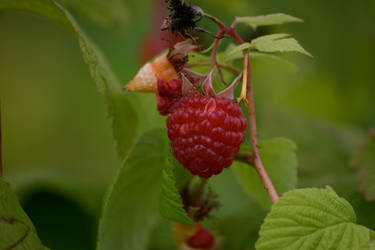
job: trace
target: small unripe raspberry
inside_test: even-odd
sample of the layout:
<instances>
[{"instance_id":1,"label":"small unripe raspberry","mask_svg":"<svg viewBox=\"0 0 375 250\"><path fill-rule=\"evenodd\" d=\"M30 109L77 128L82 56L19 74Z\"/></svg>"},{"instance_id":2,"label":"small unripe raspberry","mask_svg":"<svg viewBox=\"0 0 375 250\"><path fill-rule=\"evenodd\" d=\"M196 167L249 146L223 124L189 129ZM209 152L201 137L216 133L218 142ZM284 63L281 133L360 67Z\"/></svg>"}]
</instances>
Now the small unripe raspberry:
<instances>
[{"instance_id":1,"label":"small unripe raspberry","mask_svg":"<svg viewBox=\"0 0 375 250\"><path fill-rule=\"evenodd\" d=\"M166 83L167 82L161 81L163 80L158 80L157 85L157 108L161 115L167 115L170 113L170 109L172 106L174 104L181 98L182 94L182 80L180 79L174 79Z\"/></svg>"},{"instance_id":2,"label":"small unripe raspberry","mask_svg":"<svg viewBox=\"0 0 375 250\"><path fill-rule=\"evenodd\" d=\"M207 249L209 249L213 247L214 243L214 238L213 234L204 228L202 227L200 227L194 235L187 241L187 245L192 248Z\"/></svg>"},{"instance_id":3,"label":"small unripe raspberry","mask_svg":"<svg viewBox=\"0 0 375 250\"><path fill-rule=\"evenodd\" d=\"M171 114L167 119L168 135L171 142L172 152L182 165L190 171L194 175L199 175L200 177L207 178L215 174L219 174L223 168L229 167L232 163L233 157L238 151L241 144L244 140L246 133L247 122L243 115L239 105L226 98L218 96L210 97L199 94L183 96L181 99L170 108Z\"/></svg>"}]
</instances>

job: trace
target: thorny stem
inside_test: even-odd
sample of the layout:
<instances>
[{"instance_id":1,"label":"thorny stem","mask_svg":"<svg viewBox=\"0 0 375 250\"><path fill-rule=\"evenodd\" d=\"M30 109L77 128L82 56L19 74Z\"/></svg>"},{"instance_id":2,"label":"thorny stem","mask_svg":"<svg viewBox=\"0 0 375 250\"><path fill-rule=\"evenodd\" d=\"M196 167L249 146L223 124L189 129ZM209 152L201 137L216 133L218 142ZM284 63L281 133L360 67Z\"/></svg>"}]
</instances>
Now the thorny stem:
<instances>
[{"instance_id":1,"label":"thorny stem","mask_svg":"<svg viewBox=\"0 0 375 250\"><path fill-rule=\"evenodd\" d=\"M253 164L264 185L265 188L269 195L273 204L279 199L279 197L276 190L273 184L264 167L259 154L258 145L258 137L256 127L256 121L253 88L251 70L251 64L249 55L248 50L244 50L244 75L240 100L246 96L248 105L249 119L251 136L252 150L252 158ZM217 34L220 35L228 34L230 36L239 44L243 44L244 42L242 38L238 34L235 29L235 22L229 27L228 27L215 17L205 13L205 16L213 21L218 25L220 29ZM220 39L216 38L212 54L213 61L211 65L216 65L216 57L217 49Z\"/></svg>"}]
</instances>

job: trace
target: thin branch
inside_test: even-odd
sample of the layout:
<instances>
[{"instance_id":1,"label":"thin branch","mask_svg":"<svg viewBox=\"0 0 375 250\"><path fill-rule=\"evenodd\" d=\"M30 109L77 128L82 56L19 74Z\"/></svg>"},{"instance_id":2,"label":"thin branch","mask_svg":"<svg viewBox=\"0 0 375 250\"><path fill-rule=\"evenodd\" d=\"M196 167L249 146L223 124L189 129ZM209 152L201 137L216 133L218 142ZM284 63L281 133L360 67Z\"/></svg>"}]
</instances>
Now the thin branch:
<instances>
[{"instance_id":1,"label":"thin branch","mask_svg":"<svg viewBox=\"0 0 375 250\"><path fill-rule=\"evenodd\" d=\"M227 31L223 28L218 31L214 42L212 53L211 69L217 65L217 52L220 41L220 37L224 35L226 32Z\"/></svg>"},{"instance_id":2,"label":"thin branch","mask_svg":"<svg viewBox=\"0 0 375 250\"><path fill-rule=\"evenodd\" d=\"M256 124L255 107L254 102L253 87L251 73L251 69L250 58L248 53L246 53L246 57L248 57L247 74L247 97L248 103L249 119L251 135L252 148L252 152L254 164L254 166L260 177L263 183L265 188L269 195L271 199L272 203L275 203L279 198L278 194L273 184L264 167L259 154L258 147L258 137L256 128Z\"/></svg>"},{"instance_id":3,"label":"thin branch","mask_svg":"<svg viewBox=\"0 0 375 250\"><path fill-rule=\"evenodd\" d=\"M246 90L246 94L248 106L250 127L252 147L252 153L254 166L263 183L265 188L269 195L273 204L279 199L279 197L276 190L273 184L264 167L259 155L258 144L258 137L256 127L255 107L253 89L251 69L251 63L249 54L247 50L244 51L244 78L242 90ZM229 28L224 25L221 21L214 17L208 14L205 14L206 17L212 20L217 23L220 28L219 32L221 31L229 35L239 44L244 43L243 39L239 36L235 29L235 22ZM216 53L215 55L215 61L216 59Z\"/></svg>"},{"instance_id":4,"label":"thin branch","mask_svg":"<svg viewBox=\"0 0 375 250\"><path fill-rule=\"evenodd\" d=\"M207 13L204 13L204 16L209 19L216 23L219 27L221 29L225 29L227 28L225 24L220 21L220 20L213 16Z\"/></svg>"}]
</instances>

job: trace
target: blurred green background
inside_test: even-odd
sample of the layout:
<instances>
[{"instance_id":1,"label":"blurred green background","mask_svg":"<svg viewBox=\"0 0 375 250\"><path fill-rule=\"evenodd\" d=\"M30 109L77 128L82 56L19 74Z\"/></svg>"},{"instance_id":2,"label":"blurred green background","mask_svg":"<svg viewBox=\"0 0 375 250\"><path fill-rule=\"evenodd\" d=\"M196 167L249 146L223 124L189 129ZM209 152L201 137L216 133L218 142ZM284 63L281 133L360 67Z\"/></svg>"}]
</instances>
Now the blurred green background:
<instances>
[{"instance_id":1,"label":"blurred green background","mask_svg":"<svg viewBox=\"0 0 375 250\"><path fill-rule=\"evenodd\" d=\"M98 219L100 214L102 197L120 165L120 160L116 153L109 120L106 117L106 109L103 96L99 95L89 75L88 67L83 62L76 38L57 24L34 15L17 12L0 12L0 89L3 129L4 177L16 189L25 210L33 221L44 244L53 249L94 249ZM286 57L299 67L296 73L275 62L257 60L253 62L257 114L260 138L283 136L294 140L298 146L299 176L299 187L331 185L340 196L349 200L357 212L359 223L375 229L375 203L365 201L355 181L355 174L349 167L352 153L363 142L366 131L375 124L375 83L374 79L375 59L375 0L351 1L303 1L291 0L285 1L237 0L227 1L207 0L203 1L191 0L191 3L199 5L207 12L215 15L229 24L235 16L255 15L282 12L304 19L304 23L260 28L255 32L246 27L239 26L241 35L247 39L271 32L291 33L314 57L310 58L292 54ZM152 14L160 0L109 0L104 3L98 0L84 1L63 0L59 2L71 9L106 56L118 78L124 83L131 79L141 64L145 48L145 39L155 32ZM217 29L204 20L201 25L215 33ZM238 199L244 194L232 195L223 200ZM219 192L225 194L231 191L230 185ZM203 40L207 46L211 38L203 35ZM146 127L162 126L158 123L142 125ZM154 96L146 95L150 102L154 103ZM148 109L156 114L156 109L151 105ZM152 41L160 38L154 35Z\"/></svg>"}]
</instances>

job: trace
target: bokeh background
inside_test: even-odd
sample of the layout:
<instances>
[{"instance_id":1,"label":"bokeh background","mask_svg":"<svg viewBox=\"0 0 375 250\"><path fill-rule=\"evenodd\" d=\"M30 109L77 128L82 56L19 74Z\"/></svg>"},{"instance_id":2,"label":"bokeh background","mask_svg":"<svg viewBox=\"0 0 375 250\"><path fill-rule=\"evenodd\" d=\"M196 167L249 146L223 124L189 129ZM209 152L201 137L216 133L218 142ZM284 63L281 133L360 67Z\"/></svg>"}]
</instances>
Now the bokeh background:
<instances>
[{"instance_id":1,"label":"bokeh background","mask_svg":"<svg viewBox=\"0 0 375 250\"><path fill-rule=\"evenodd\" d=\"M4 178L15 188L25 210L34 222L43 243L53 249L95 249L97 225L103 196L121 163L117 155L103 97L99 95L89 75L88 66L83 63L78 43L74 36L55 23L34 15L18 12L0 12L0 86L3 138ZM282 136L292 139L298 145L299 177L298 187L305 187L330 185L341 195L351 202L357 213L359 223L375 229L375 202L367 202L359 191L354 172L350 167L351 155L364 140L366 131L375 125L375 0L349 1L327 1L321 0L307 1L289 0L285 1L237 0L226 1L210 0L190 0L195 4L229 24L235 16L256 15L283 12L303 19L305 23L261 28L256 31L240 26L240 34L248 40L256 36L273 32L290 33L312 54L313 58L292 54L285 57L296 65L290 68L276 62L258 59L253 62L257 114L261 139ZM160 39L158 28L163 14L163 0L87 0L83 1L65 0L59 2L73 11L89 35L97 44L107 58L119 79L124 83L130 80L144 60L154 52L149 44L164 44ZM242 199L244 195L238 186L234 188L231 173L227 172L222 178L221 191L227 202L231 199ZM217 28L204 20L200 25L215 33ZM207 46L213 38L202 35L203 46ZM142 126L149 128L164 125L159 121ZM155 97L147 94L151 105ZM150 112L156 112L155 106L150 105Z\"/></svg>"}]
</instances>

